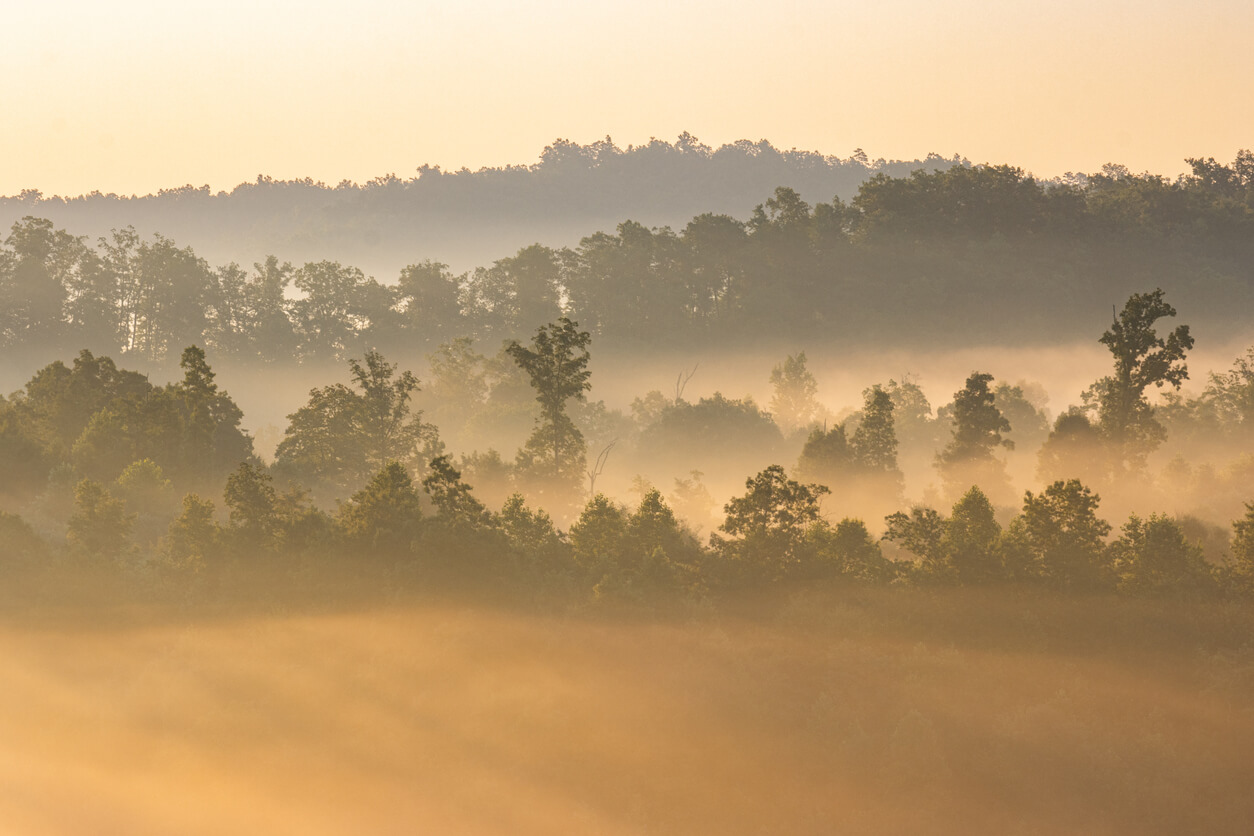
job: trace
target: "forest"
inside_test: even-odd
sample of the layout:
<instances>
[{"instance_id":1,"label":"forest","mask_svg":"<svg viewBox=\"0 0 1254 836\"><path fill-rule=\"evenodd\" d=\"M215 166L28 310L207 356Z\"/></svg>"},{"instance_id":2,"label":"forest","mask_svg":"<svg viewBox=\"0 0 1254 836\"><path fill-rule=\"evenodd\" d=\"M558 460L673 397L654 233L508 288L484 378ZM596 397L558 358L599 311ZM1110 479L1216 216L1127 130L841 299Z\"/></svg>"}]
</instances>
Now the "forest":
<instances>
[{"instance_id":1,"label":"forest","mask_svg":"<svg viewBox=\"0 0 1254 836\"><path fill-rule=\"evenodd\" d=\"M231 189L216 192L189 184L147 195L86 194L75 196L45 195L34 188L0 199L0 224L5 228L26 215L41 216L95 238L132 225L145 237L157 232L191 245L215 263L250 263L261 251L295 262L331 260L349 261L378 276L392 276L414 260L415 253L457 266L457 272L540 240L559 247L574 245L591 230L613 227L628 217L650 226L681 226L696 214L742 214L780 185L792 188L812 200L852 196L863 182L879 173L901 177L915 170L936 170L967 162L956 155L909 160L870 159L860 148L846 158L810 151L776 149L770 142L742 140L713 148L684 132L673 143L655 139L646 144L621 148L609 138L584 145L560 138L544 148L534 164L443 171L439 166L421 164L409 178L388 172L360 185L346 180L332 186L309 178L284 181L262 174Z\"/></svg>"},{"instance_id":2,"label":"forest","mask_svg":"<svg viewBox=\"0 0 1254 836\"><path fill-rule=\"evenodd\" d=\"M743 220L694 205L684 227L624 220L569 245L532 243L485 266L458 270L418 253L384 282L337 259L213 266L189 247L124 225L92 241L53 222L57 202L28 194L0 253L0 519L0 820L16 833L310 833L1249 833L1254 680L1254 299L1254 157L1190 160L1192 174L1173 180L1110 166L1099 174L1043 182L1016 168L939 160L921 168L674 147L620 150L560 146L540 166L338 187L261 182L223 197L183 190L148 202L224 207L303 189L369 227L369 201L540 183L573 166L587 176L553 203L648 158L678 154L677 171L760 157L854 177L832 201L809 203L786 177L755 187L762 203Z\"/></svg>"},{"instance_id":3,"label":"forest","mask_svg":"<svg viewBox=\"0 0 1254 836\"><path fill-rule=\"evenodd\" d=\"M1040 584L1059 589L1161 595L1243 595L1254 592L1254 498L1248 495L1254 461L1254 350L1211 379L1200 397L1180 397L1194 336L1159 289L1132 295L1099 340L1112 354L1112 370L1051 424L1020 386L976 370L934 418L922 389L907 380L868 387L861 410L830 424L802 352L773 369L771 410L718 394L692 402L655 391L634 400L630 417L588 400L592 335L566 316L539 327L528 343L509 340L494 368L461 337L439 349L433 382L448 427L510 414L532 418L532 431L509 461L496 451L451 454L438 427L412 406L419 379L373 350L347 361L352 383L316 387L290 420L269 466L256 455L239 407L217 384L205 350L192 344L181 352L182 379L162 387L84 348L69 366L56 360L0 404L6 571L14 577L90 569L154 590L213 590L264 568L297 576L349 566L386 584L444 584L646 605L689 604L723 592L826 579L858 584ZM632 484L639 501L626 506L595 490L610 455L641 465L652 460L695 464L685 478L674 478L669 497L638 473ZM700 467L734 468L739 457L721 451L758 446L769 456L797 450L794 460L766 465L718 513ZM1099 511L1103 493L1124 509L1169 496L1211 509L1205 516L1131 512L1116 532ZM908 505L898 450L931 459L940 482L929 504ZM1228 459L1191 462L1178 455L1154 475L1146 462L1174 433ZM1035 453L1040 490L1017 494L1001 452L1018 444ZM621 434L596 450L585 434L604 434L606 425ZM1215 524L1214 514L1234 511L1230 532ZM718 526L703 543L697 533L715 520Z\"/></svg>"},{"instance_id":4,"label":"forest","mask_svg":"<svg viewBox=\"0 0 1254 836\"><path fill-rule=\"evenodd\" d=\"M1174 180L1110 166L1103 173L1057 182L1040 181L1014 167L957 165L895 177L881 171L860 184L851 199L809 204L794 188L780 187L745 218L703 211L676 230L623 219L611 232L586 233L575 247L530 244L489 264L461 272L412 251L406 267L381 279L335 259L294 264L267 255L248 268L234 262L216 266L162 234L142 238L131 225L117 228L93 242L32 213L15 222L0 252L0 344L13 367L32 368L83 350L174 373L183 347L199 345L222 363L339 365L372 349L411 365L455 338L468 337L484 348L521 338L563 315L582 324L606 356L708 348L730 351L789 345L929 348L959 345L1039 345L1091 338L1073 312L1106 309L1133 293L1160 286L1176 300L1191 323L1215 338L1244 337L1254 264L1254 157L1242 150L1230 164L1193 158L1191 175Z\"/></svg>"}]
</instances>

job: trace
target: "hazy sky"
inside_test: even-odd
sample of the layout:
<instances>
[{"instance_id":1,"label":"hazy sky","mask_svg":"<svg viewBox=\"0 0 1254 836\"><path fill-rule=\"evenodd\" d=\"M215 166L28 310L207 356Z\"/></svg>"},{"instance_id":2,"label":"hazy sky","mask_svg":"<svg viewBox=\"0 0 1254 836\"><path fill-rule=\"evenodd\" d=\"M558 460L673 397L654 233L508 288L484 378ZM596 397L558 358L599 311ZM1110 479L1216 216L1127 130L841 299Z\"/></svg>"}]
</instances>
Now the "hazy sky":
<instances>
[{"instance_id":1,"label":"hazy sky","mask_svg":"<svg viewBox=\"0 0 1254 836\"><path fill-rule=\"evenodd\" d=\"M144 192L188 183L226 189L258 175L362 181L390 171L407 178L424 161L448 169L531 162L557 136L587 143L609 134L622 146L690 131L711 146L744 138L846 156L858 146L877 158L960 153L977 162L1013 162L1045 176L1121 161L1136 170L1178 174L1185 156L1212 155L1227 161L1254 142L1253 4L1247 0L1002 2L894 0L866 3L637 0L633 2L465 0L456 3L223 1L5 2L0 42L0 195L32 187L51 193Z\"/></svg>"}]
</instances>

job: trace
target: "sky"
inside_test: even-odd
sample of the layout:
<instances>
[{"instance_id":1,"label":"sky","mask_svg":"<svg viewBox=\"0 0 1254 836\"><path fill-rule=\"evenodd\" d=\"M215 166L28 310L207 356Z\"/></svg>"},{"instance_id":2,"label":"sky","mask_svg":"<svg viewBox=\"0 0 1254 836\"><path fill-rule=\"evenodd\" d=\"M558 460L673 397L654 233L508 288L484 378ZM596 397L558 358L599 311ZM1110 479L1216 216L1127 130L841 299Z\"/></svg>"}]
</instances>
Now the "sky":
<instances>
[{"instance_id":1,"label":"sky","mask_svg":"<svg viewBox=\"0 0 1254 836\"><path fill-rule=\"evenodd\" d=\"M746 138L847 157L858 147L877 159L960 154L976 162L1013 163L1042 176L1099 169L1107 161L1170 176L1186 170L1185 156L1213 156L1226 162L1254 143L1253 4L1247 0L1002 2L893 0L870 3L637 0L631 3L556 0L429 2L134 1L29 3L6 0L0 50L0 195L33 188L48 194L144 193L187 184L225 190L257 176L362 182L389 173L408 178L424 163L451 169L533 163L556 137L586 143L610 136L621 146L691 133L711 146Z\"/></svg>"}]
</instances>

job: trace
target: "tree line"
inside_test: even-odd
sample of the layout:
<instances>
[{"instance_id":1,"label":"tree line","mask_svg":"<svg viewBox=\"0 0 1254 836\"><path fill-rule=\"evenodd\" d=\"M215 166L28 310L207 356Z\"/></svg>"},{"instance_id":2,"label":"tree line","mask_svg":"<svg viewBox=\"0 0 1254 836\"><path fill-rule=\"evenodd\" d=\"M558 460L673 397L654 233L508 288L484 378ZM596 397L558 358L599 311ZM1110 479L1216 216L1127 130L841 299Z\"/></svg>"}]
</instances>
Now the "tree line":
<instances>
[{"instance_id":1,"label":"tree line","mask_svg":"<svg viewBox=\"0 0 1254 836\"><path fill-rule=\"evenodd\" d=\"M535 164L452 171L425 164L408 176L389 173L362 183L327 184L309 179L279 180L263 175L223 192L189 185L142 196L93 193L76 197L46 196L33 189L0 200L0 224L4 227L26 215L35 215L95 237L131 225L145 234L156 231L194 246L216 263L247 262L259 252L278 252L294 262L331 258L352 262L379 276L393 275L420 252L465 267L540 239L559 246L575 243L591 229L611 228L626 217L651 225L680 225L701 212L740 214L780 184L813 197L852 196L860 184L878 172L901 176L920 168L934 169L967 163L958 157L875 161L859 150L845 158L808 151L777 149L766 141L737 141L713 149L685 132L674 143L656 139L622 149L609 138L584 145L559 138L543 150Z\"/></svg>"},{"instance_id":2,"label":"tree line","mask_svg":"<svg viewBox=\"0 0 1254 836\"><path fill-rule=\"evenodd\" d=\"M432 260L413 262L388 284L337 261L290 264L271 256L247 269L233 263L216 267L163 235L144 240L129 227L92 243L33 215L15 223L0 250L0 348L27 355L81 348L150 365L173 364L183 346L198 344L221 358L255 363L342 363L373 348L391 356L418 356L463 335L491 345L565 316L577 321L607 350L695 346L741 346L778 342L783 335L816 343L950 344L971 333L991 342L1054 341L1082 335L1072 310L1093 309L1138 287L1158 285L1185 299L1213 330L1231 332L1245 324L1237 312L1254 300L1248 277L1254 256L1254 158L1243 150L1231 164L1192 159L1193 174L1176 180L1109 167L1101 174L1045 183L1011 166L956 166L898 177L881 172L862 183L852 200L810 205L793 189L781 186L744 221L722 214L699 214L678 231L630 221L583 238L574 249L534 244L486 266L459 274Z\"/></svg>"},{"instance_id":3,"label":"tree line","mask_svg":"<svg viewBox=\"0 0 1254 836\"><path fill-rule=\"evenodd\" d=\"M725 505L718 529L703 543L683 518L710 500L698 474L677 482L669 500L656 487L642 483L635 507L624 507L598 492L578 409L587 407L591 334L566 317L539 327L529 342L510 341L504 350L535 400L531 433L511 463L495 459L511 491L494 511L465 477L469 468L488 473L480 459L446 453L439 431L411 406L418 380L373 351L349 362L352 384L318 388L292 416L272 467L255 458L237 406L217 385L204 351L192 345L181 353L182 380L163 387L84 350L69 368L58 361L40 370L22 391L0 403L0 493L9 507L25 506L42 528L62 526L63 546L13 512L1 515L9 570L85 564L176 587L206 585L262 565L292 573L329 563L420 583L456 582L638 602L689 601L716 591L824 579L863 583L1041 583L1061 588L1162 594L1254 592L1254 502L1233 525L1227 562L1210 561L1182 521L1164 514L1131 515L1113 540L1088 474L1109 491L1146 477L1146 459L1168 436L1148 391L1178 389L1187 376L1186 354L1194 343L1188 325L1160 326L1177 314L1161 290L1132 295L1100 339L1112 354L1112 374L1091 385L1083 404L1059 417L1040 445L1043 490L1014 497L996 452L1010 444L1011 416L1033 413L1021 390L991 386L992 376L974 371L947 409L948 437L934 459L953 507L947 516L929 505L906 506L898 462L899 432L918 411L918 388L893 382L868 388L861 413L828 427L817 424L816 388L803 354L791 356L772 373L774 414L717 396L694 403L653 393L635 404L644 424L638 444L667 429L683 442L711 432L710 415L740 415L732 426L783 425L806 439L793 475L777 463L761 470ZM1243 410L1229 416L1247 441L1254 439L1254 375L1241 363L1231 374L1212 376L1211 403L1227 396ZM889 505L880 539L856 516L834 517L822 504L831 495L838 512L868 494ZM313 485L343 499L332 512L310 492Z\"/></svg>"}]
</instances>

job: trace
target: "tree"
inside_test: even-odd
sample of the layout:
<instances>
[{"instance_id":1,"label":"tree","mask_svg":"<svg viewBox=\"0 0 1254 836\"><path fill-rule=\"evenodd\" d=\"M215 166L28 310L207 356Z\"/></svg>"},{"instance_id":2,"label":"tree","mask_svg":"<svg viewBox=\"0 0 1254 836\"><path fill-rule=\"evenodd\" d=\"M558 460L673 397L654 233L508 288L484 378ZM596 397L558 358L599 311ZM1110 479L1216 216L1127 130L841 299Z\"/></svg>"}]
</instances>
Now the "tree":
<instances>
[{"instance_id":1,"label":"tree","mask_svg":"<svg viewBox=\"0 0 1254 836\"><path fill-rule=\"evenodd\" d=\"M122 502L111 495L100 482L84 479L75 487L75 509L68 522L67 539L73 550L93 560L110 561L120 559L130 548L130 536L137 515L127 513Z\"/></svg>"},{"instance_id":2,"label":"tree","mask_svg":"<svg viewBox=\"0 0 1254 836\"><path fill-rule=\"evenodd\" d=\"M890 394L877 385L863 392L864 406L861 418L852 438L852 444L858 464L869 474L883 474L900 481L901 477L897 461L897 441L894 419L894 405Z\"/></svg>"},{"instance_id":3,"label":"tree","mask_svg":"<svg viewBox=\"0 0 1254 836\"><path fill-rule=\"evenodd\" d=\"M310 402L290 416L284 438L276 450L275 472L288 474L302 483L329 490L339 496L356 488L391 461L416 469L439 452L440 444L435 428L421 420L422 414L411 408L412 394L418 390L418 379L407 370L397 375L397 366L386 362L378 352L368 351L363 362L350 360L349 365L355 389L339 384L310 391Z\"/></svg>"},{"instance_id":4,"label":"tree","mask_svg":"<svg viewBox=\"0 0 1254 836\"><path fill-rule=\"evenodd\" d=\"M918 571L927 578L945 578L951 576L951 568L944 542L947 528L947 521L934 509L916 505L908 514L899 511L887 516L885 520L886 528L882 539L896 543L919 559Z\"/></svg>"},{"instance_id":5,"label":"tree","mask_svg":"<svg viewBox=\"0 0 1254 836\"><path fill-rule=\"evenodd\" d=\"M1164 291L1157 289L1151 293L1133 294L1099 341L1108 347L1114 359L1114 374L1097 382L1093 389L1102 433L1112 446L1120 463L1136 467L1143 464L1145 456L1160 444L1165 434L1145 396L1145 391L1150 385L1161 388L1168 384L1177 390L1188 375L1184 354L1195 345L1187 325L1179 325L1164 338L1159 337L1154 325L1160 318L1176 316L1176 310L1164 300Z\"/></svg>"},{"instance_id":6,"label":"tree","mask_svg":"<svg viewBox=\"0 0 1254 836\"><path fill-rule=\"evenodd\" d=\"M500 516L501 526L513 550L521 556L523 567L534 576L550 575L568 568L570 561L570 548L548 514L540 509L533 510L527 506L523 495L515 493L505 501Z\"/></svg>"},{"instance_id":7,"label":"tree","mask_svg":"<svg viewBox=\"0 0 1254 836\"><path fill-rule=\"evenodd\" d=\"M857 418L857 426L850 441L844 422L826 431L815 428L807 440L798 463L799 475L832 489L834 505L842 512L879 516L899 504L903 486L903 476L897 465L897 442L893 416L894 406L890 396L880 385L864 390L865 406Z\"/></svg>"},{"instance_id":8,"label":"tree","mask_svg":"<svg viewBox=\"0 0 1254 836\"><path fill-rule=\"evenodd\" d=\"M339 523L341 530L349 541L369 551L363 558L373 555L392 557L408 552L418 534L422 515L419 496L405 467L397 462L390 462L376 474L367 485L355 493L341 509Z\"/></svg>"},{"instance_id":9,"label":"tree","mask_svg":"<svg viewBox=\"0 0 1254 836\"><path fill-rule=\"evenodd\" d=\"M3 552L0 556L0 571L6 572L19 567L29 568L48 556L48 546L33 528L18 515L0 510L0 542L4 543Z\"/></svg>"},{"instance_id":10,"label":"tree","mask_svg":"<svg viewBox=\"0 0 1254 836\"><path fill-rule=\"evenodd\" d=\"M725 507L726 518L720 530L735 539L725 539L713 534L710 544L734 565L741 580L763 579L774 580L784 577L807 560L803 552L807 529L821 520L819 498L830 491L821 485L803 484L787 478L783 466L771 465L746 482L747 493L728 502Z\"/></svg>"},{"instance_id":11,"label":"tree","mask_svg":"<svg viewBox=\"0 0 1254 836\"><path fill-rule=\"evenodd\" d=\"M65 326L65 310L69 286L84 256L85 249L82 241L61 230L55 230L51 221L28 216L13 224L10 234L3 243L9 249L0 251L0 346L28 348L55 344Z\"/></svg>"},{"instance_id":12,"label":"tree","mask_svg":"<svg viewBox=\"0 0 1254 836\"><path fill-rule=\"evenodd\" d=\"M816 543L818 568L829 569L844 578L864 583L881 583L891 579L896 574L896 567L884 557L879 545L870 535L863 521L846 517L834 526L818 525L810 528L810 536Z\"/></svg>"},{"instance_id":13,"label":"tree","mask_svg":"<svg viewBox=\"0 0 1254 836\"><path fill-rule=\"evenodd\" d=\"M172 568L194 574L203 572L215 556L221 541L221 531L214 519L214 504L194 494L187 494L183 500L181 514L170 523L167 534L161 545L161 552Z\"/></svg>"},{"instance_id":14,"label":"tree","mask_svg":"<svg viewBox=\"0 0 1254 836\"><path fill-rule=\"evenodd\" d=\"M262 467L250 461L243 461L227 478L224 491L224 500L229 509L229 519L234 535L247 547L266 547L272 545L276 532L278 499L269 473Z\"/></svg>"},{"instance_id":15,"label":"tree","mask_svg":"<svg viewBox=\"0 0 1254 836\"><path fill-rule=\"evenodd\" d=\"M439 519L450 528L468 530L493 525L492 515L483 503L473 496L471 486L461 480L461 473L453 467L448 456L443 454L430 462L428 475L422 480L422 486L436 508Z\"/></svg>"},{"instance_id":16,"label":"tree","mask_svg":"<svg viewBox=\"0 0 1254 836\"><path fill-rule=\"evenodd\" d=\"M942 545L947 555L949 564L958 580L963 583L980 583L998 579L1004 575L1003 560L1000 553L1001 527L996 521L993 507L987 496L977 487L972 487L954 506L946 527Z\"/></svg>"},{"instance_id":17,"label":"tree","mask_svg":"<svg viewBox=\"0 0 1254 836\"><path fill-rule=\"evenodd\" d=\"M570 527L569 535L572 548L572 555L577 565L590 574L596 574L598 567L603 571L606 566L615 566L621 563L627 526L627 516L621 507L602 494L597 494L588 501L579 517Z\"/></svg>"},{"instance_id":18,"label":"tree","mask_svg":"<svg viewBox=\"0 0 1254 836\"><path fill-rule=\"evenodd\" d=\"M1082 411L1073 408L1058 417L1051 432L1038 453L1037 476L1047 482L1071 479L1078 479L1086 484L1102 486L1108 483L1110 479L1108 456L1099 430Z\"/></svg>"},{"instance_id":19,"label":"tree","mask_svg":"<svg viewBox=\"0 0 1254 836\"><path fill-rule=\"evenodd\" d=\"M366 285L366 278L358 268L343 266L337 262L324 261L316 263L307 263L294 273L294 285L304 295L290 304L301 357L320 360L341 360L358 346L360 335L367 323L356 304Z\"/></svg>"},{"instance_id":20,"label":"tree","mask_svg":"<svg viewBox=\"0 0 1254 836\"><path fill-rule=\"evenodd\" d=\"M1188 542L1180 525L1167 516L1153 515L1146 521L1133 514L1122 528L1121 537L1110 544L1111 562L1120 590L1152 594L1169 594L1200 590L1209 586L1213 578L1199 547Z\"/></svg>"},{"instance_id":21,"label":"tree","mask_svg":"<svg viewBox=\"0 0 1254 836\"><path fill-rule=\"evenodd\" d=\"M1013 448L1013 443L1002 437L1002 433L1011 430L1010 424L995 405L995 398L988 385L993 379L991 374L974 372L968 377L964 388L954 395L952 439L937 457L937 466L950 492L956 494L974 484L983 485L999 497L1007 496L1010 489L1003 462L992 454L999 447Z\"/></svg>"},{"instance_id":22,"label":"tree","mask_svg":"<svg viewBox=\"0 0 1254 836\"><path fill-rule=\"evenodd\" d=\"M1073 588L1096 588L1108 585L1111 578L1104 542L1112 527L1095 515L1100 499L1077 479L1054 482L1040 494L1026 493L1022 516L1025 536L1034 562L1046 580L1058 586Z\"/></svg>"},{"instance_id":23,"label":"tree","mask_svg":"<svg viewBox=\"0 0 1254 836\"><path fill-rule=\"evenodd\" d=\"M1240 587L1248 593L1254 591L1254 503L1245 503L1246 513L1242 519L1234 521L1231 547L1232 555L1232 572Z\"/></svg>"},{"instance_id":24,"label":"tree","mask_svg":"<svg viewBox=\"0 0 1254 836\"><path fill-rule=\"evenodd\" d=\"M204 350L193 345L183 351L180 363L185 378L174 388L182 402L183 424L181 435L183 446L182 464L186 470L201 479L216 481L236 463L252 455L252 440L239 429L243 416L242 411L225 392L220 392L214 380L215 374L208 365Z\"/></svg>"},{"instance_id":25,"label":"tree","mask_svg":"<svg viewBox=\"0 0 1254 836\"><path fill-rule=\"evenodd\" d=\"M581 483L586 467L586 452L582 435L567 415L566 403L571 399L583 400L591 387L588 370L590 333L578 331L576 323L562 316L557 322L539 327L529 349L512 340L505 351L528 374L540 411L534 432L520 456L520 464L552 481Z\"/></svg>"},{"instance_id":26,"label":"tree","mask_svg":"<svg viewBox=\"0 0 1254 836\"><path fill-rule=\"evenodd\" d=\"M816 398L817 382L806 366L806 357L804 351L796 355L789 355L783 363L774 367L770 375L770 382L773 388L770 410L782 430L787 434L809 426L818 416L822 409Z\"/></svg>"}]
</instances>

